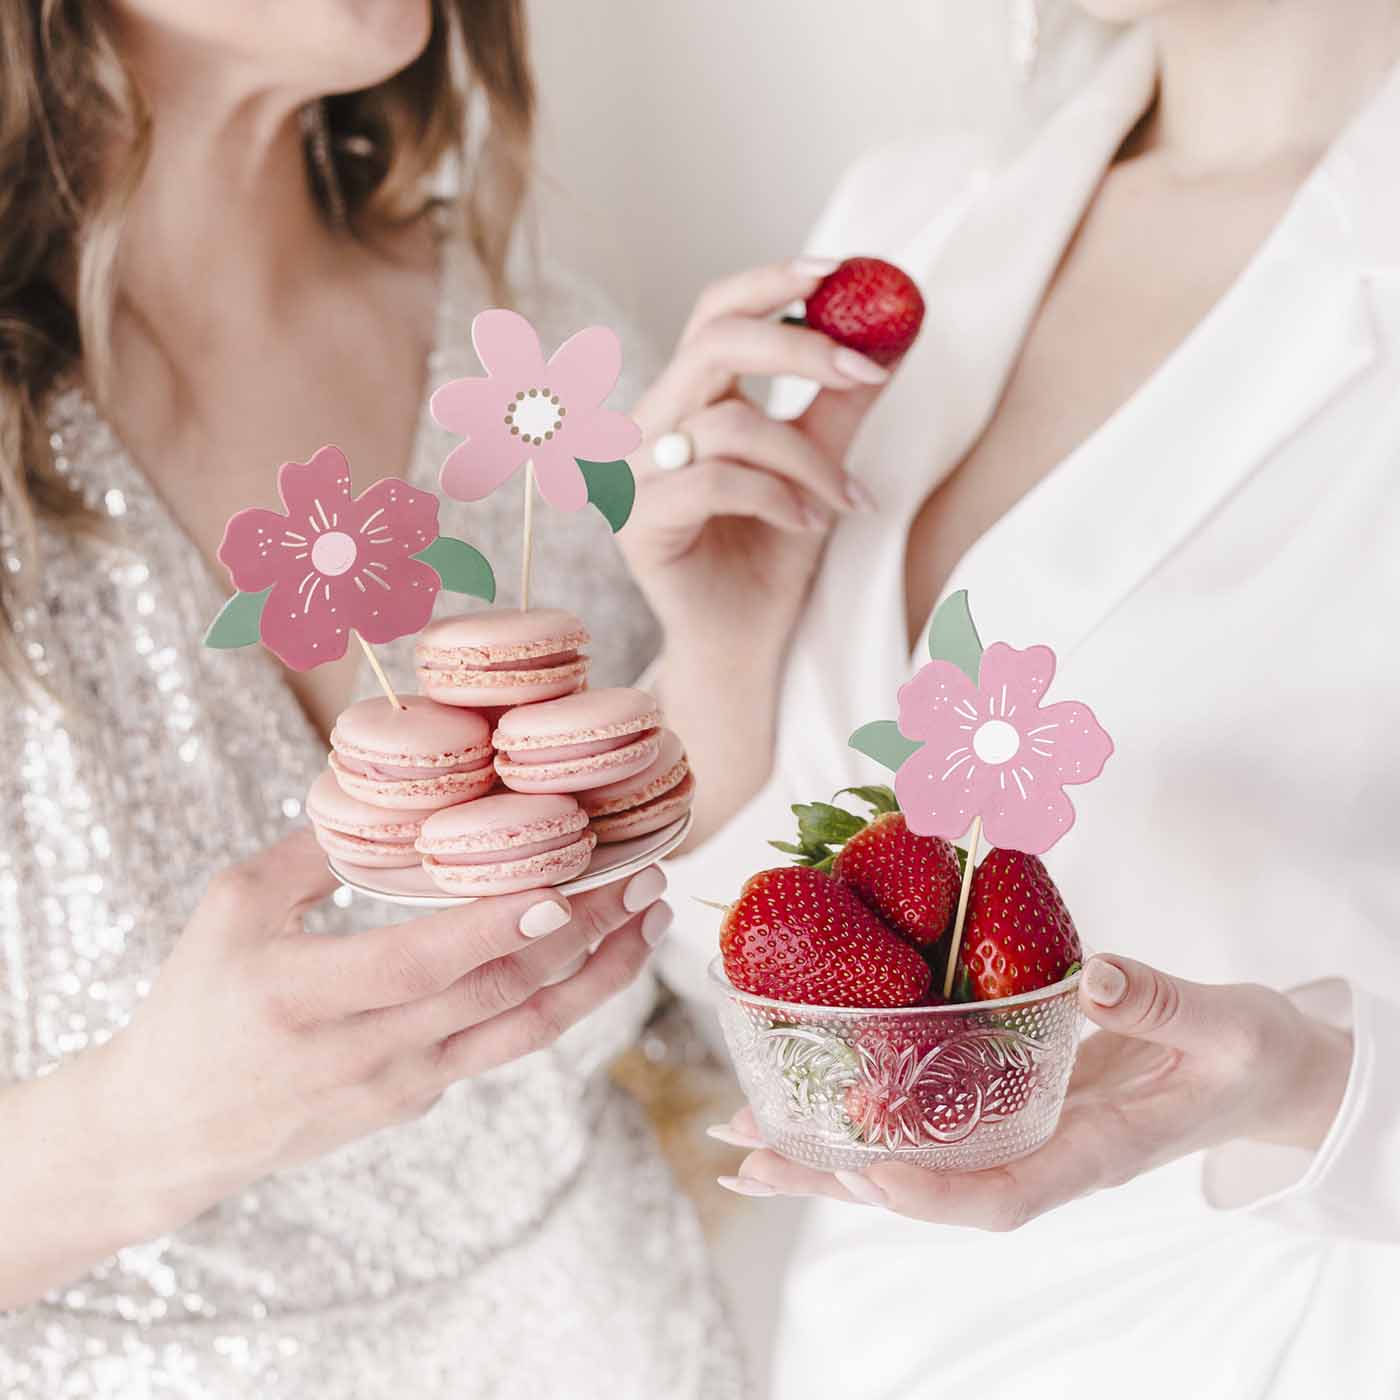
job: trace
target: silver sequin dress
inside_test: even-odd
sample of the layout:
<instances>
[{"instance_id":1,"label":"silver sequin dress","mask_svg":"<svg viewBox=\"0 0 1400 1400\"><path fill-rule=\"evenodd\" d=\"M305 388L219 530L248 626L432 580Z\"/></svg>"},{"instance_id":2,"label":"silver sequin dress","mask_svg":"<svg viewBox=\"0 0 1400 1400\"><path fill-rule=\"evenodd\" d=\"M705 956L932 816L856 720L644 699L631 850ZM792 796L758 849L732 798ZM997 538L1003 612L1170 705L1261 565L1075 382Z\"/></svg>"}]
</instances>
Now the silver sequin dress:
<instances>
[{"instance_id":1,"label":"silver sequin dress","mask_svg":"<svg viewBox=\"0 0 1400 1400\"><path fill-rule=\"evenodd\" d=\"M645 987L600 1011L557 1048L453 1089L424 1120L370 1138L234 1196L175 1234L128 1248L35 1306L0 1315L0 1397L240 1400L486 1400L722 1400L742 1393L732 1343L712 1292L697 1222L677 1191L639 1111L602 1070L637 1033L650 996ZM118 1031L141 998L215 868L258 849L301 818L301 800L326 755L269 653L205 651L200 636L227 592L78 388L53 407L53 444L71 483L112 520L116 541L86 541L52 530L42 538L41 604L22 618L21 643L39 673L65 679L73 700L65 710L7 699L0 711L7 765L0 783L0 1081L34 1076ZM616 684L638 674L652 644L651 624L596 513L543 513L535 565L537 598L579 610L594 628L595 679ZM464 250L448 239L431 383L479 370L468 344L469 316L483 301ZM470 539L495 561L508 606L518 559L518 493L507 490L470 509L444 502L443 530ZM548 346L598 316L577 295L526 306ZM451 442L424 417L408 475L428 488ZM386 922L383 905L331 911L341 923ZM398 682L412 689L406 645L385 649Z\"/></svg>"}]
</instances>

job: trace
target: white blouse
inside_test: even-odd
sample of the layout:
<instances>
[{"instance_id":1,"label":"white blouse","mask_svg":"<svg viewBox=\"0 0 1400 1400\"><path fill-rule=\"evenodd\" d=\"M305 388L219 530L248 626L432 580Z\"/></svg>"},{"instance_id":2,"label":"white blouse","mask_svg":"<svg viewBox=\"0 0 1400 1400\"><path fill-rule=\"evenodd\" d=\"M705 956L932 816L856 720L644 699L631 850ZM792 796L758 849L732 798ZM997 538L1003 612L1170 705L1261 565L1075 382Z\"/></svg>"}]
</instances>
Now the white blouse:
<instances>
[{"instance_id":1,"label":"white blouse","mask_svg":"<svg viewBox=\"0 0 1400 1400\"><path fill-rule=\"evenodd\" d=\"M1220 303L1130 401L968 549L947 586L968 589L983 639L1054 646L1060 668L1050 697L1087 700L1117 743L1101 780L1073 793L1078 825L1046 858L1086 941L1203 981L1258 981L1282 988L1342 976L1300 994L1319 1014L1354 1025L1356 1046L1349 1088L1332 1132L1316 1154L1238 1144L1070 1205L1006 1237L925 1225L823 1201L807 1212L787 1282L775 1362L775 1397L971 1395L1303 1397L1400 1395L1400 471L1400 72L1325 156L1269 239ZM886 255L919 278L929 307L923 333L857 438L848 465L871 484L881 511L840 522L787 663L775 772L766 787L720 835L672 868L680 926L665 970L690 990L715 947L714 918L685 896L716 898L774 859L765 841L791 826L787 805L886 777L844 742L859 723L895 715L895 690L921 662L906 647L902 545L919 505L976 441L993 411L1045 289L1109 161L1152 97L1156 58L1144 33L1129 34L1023 154L999 169L969 141L877 153L846 177L812 241L815 253Z\"/></svg>"}]
</instances>

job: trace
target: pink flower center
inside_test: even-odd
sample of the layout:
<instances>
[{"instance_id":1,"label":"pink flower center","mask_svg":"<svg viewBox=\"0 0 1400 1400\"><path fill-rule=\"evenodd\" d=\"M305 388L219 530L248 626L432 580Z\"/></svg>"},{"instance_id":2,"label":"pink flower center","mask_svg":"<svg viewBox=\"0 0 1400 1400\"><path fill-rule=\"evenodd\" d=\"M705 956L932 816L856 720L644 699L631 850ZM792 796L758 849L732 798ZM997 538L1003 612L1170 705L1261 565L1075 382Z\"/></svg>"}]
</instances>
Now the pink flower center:
<instances>
[{"instance_id":1,"label":"pink flower center","mask_svg":"<svg viewBox=\"0 0 1400 1400\"><path fill-rule=\"evenodd\" d=\"M340 531L329 531L318 536L312 545L311 562L314 568L324 576L333 577L343 574L354 565L357 554L356 541L349 535Z\"/></svg>"},{"instance_id":2,"label":"pink flower center","mask_svg":"<svg viewBox=\"0 0 1400 1400\"><path fill-rule=\"evenodd\" d=\"M561 428L566 411L560 404L559 397L546 387L521 390L509 404L504 420L512 436L519 436L524 442L537 446L552 438Z\"/></svg>"},{"instance_id":3,"label":"pink flower center","mask_svg":"<svg viewBox=\"0 0 1400 1400\"><path fill-rule=\"evenodd\" d=\"M992 719L982 724L973 735L972 746L977 757L986 764L995 765L1005 763L1015 756L1020 747L1021 741L1019 732L1013 725L1003 719Z\"/></svg>"}]
</instances>

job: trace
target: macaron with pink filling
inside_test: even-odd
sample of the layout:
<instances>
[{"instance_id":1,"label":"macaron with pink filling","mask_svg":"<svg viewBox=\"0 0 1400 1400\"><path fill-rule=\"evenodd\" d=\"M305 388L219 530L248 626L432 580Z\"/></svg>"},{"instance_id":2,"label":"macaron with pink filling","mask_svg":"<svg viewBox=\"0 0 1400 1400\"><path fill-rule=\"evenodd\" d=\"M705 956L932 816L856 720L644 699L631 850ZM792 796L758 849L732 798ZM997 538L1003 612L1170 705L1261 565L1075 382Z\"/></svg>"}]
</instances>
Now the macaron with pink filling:
<instances>
[{"instance_id":1,"label":"macaron with pink filling","mask_svg":"<svg viewBox=\"0 0 1400 1400\"><path fill-rule=\"evenodd\" d=\"M331 736L330 766L340 786L350 796L375 806L411 811L429 811L481 797L495 786L489 723L470 709L441 705L423 696L402 696L398 709L380 696L355 703L339 715Z\"/></svg>"},{"instance_id":2,"label":"macaron with pink filling","mask_svg":"<svg viewBox=\"0 0 1400 1400\"><path fill-rule=\"evenodd\" d=\"M420 858L415 845L424 820L420 814L372 806L349 795L342 789L331 771L327 768L317 777L307 796L305 808L318 843L334 860L368 868L405 868L417 865Z\"/></svg>"},{"instance_id":3,"label":"macaron with pink filling","mask_svg":"<svg viewBox=\"0 0 1400 1400\"><path fill-rule=\"evenodd\" d=\"M500 718L493 736L496 769L504 785L521 793L574 793L632 777L653 764L659 752L662 715L655 699L644 691L628 687L584 691L553 701L514 708Z\"/></svg>"},{"instance_id":4,"label":"macaron with pink filling","mask_svg":"<svg viewBox=\"0 0 1400 1400\"><path fill-rule=\"evenodd\" d=\"M587 868L597 839L589 829L587 816L572 797L561 795L501 793L434 813L425 820L417 842L425 872L438 888L453 895L474 897L505 894L564 883L581 875Z\"/></svg>"},{"instance_id":5,"label":"macaron with pink filling","mask_svg":"<svg viewBox=\"0 0 1400 1400\"><path fill-rule=\"evenodd\" d=\"M590 818L590 828L601 843L625 841L658 831L684 816L693 804L695 784L681 740L671 729L660 730L658 756L649 766L633 776L580 792L576 799Z\"/></svg>"},{"instance_id":6,"label":"macaron with pink filling","mask_svg":"<svg viewBox=\"0 0 1400 1400\"><path fill-rule=\"evenodd\" d=\"M586 680L589 662L580 649L591 639L585 626L575 615L560 609L492 609L434 621L421 632L415 645L415 664L420 692L443 704L498 709L549 700L577 692Z\"/></svg>"}]
</instances>

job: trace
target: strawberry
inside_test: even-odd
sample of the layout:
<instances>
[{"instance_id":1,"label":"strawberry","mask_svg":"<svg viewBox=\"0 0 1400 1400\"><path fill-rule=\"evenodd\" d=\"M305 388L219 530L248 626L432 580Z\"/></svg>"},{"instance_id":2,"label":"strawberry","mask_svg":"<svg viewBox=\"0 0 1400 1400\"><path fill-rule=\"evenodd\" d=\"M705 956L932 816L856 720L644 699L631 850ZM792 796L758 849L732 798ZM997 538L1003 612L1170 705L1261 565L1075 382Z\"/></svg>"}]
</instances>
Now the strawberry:
<instances>
[{"instance_id":1,"label":"strawberry","mask_svg":"<svg viewBox=\"0 0 1400 1400\"><path fill-rule=\"evenodd\" d=\"M805 303L806 323L842 345L855 349L880 364L893 363L912 345L920 329L926 307L917 285L899 268L878 258L856 257L845 260L817 286Z\"/></svg>"},{"instance_id":2,"label":"strawberry","mask_svg":"<svg viewBox=\"0 0 1400 1400\"><path fill-rule=\"evenodd\" d=\"M795 866L760 871L746 882L737 900L727 908L719 938L725 971L731 983L740 990L779 1000L820 1005L876 1008L909 1006L919 1002L929 988L930 970L918 953L884 926L851 891L823 871Z\"/></svg>"},{"instance_id":3,"label":"strawberry","mask_svg":"<svg viewBox=\"0 0 1400 1400\"><path fill-rule=\"evenodd\" d=\"M885 786L848 789L871 806L874 818L868 823L839 807L825 803L799 804L792 809L799 820L799 844L770 843L807 864L826 870L859 895L865 904L897 933L919 946L935 944L948 931L956 905L962 873L955 847L942 838L919 836L910 831L891 790ZM831 846L840 845L839 854L832 854Z\"/></svg>"},{"instance_id":4,"label":"strawberry","mask_svg":"<svg viewBox=\"0 0 1400 1400\"><path fill-rule=\"evenodd\" d=\"M1069 912L1040 858L1011 850L992 849L974 872L960 958L978 1000L1001 998L1036 990L1061 980L1082 955L1080 942Z\"/></svg>"}]
</instances>

